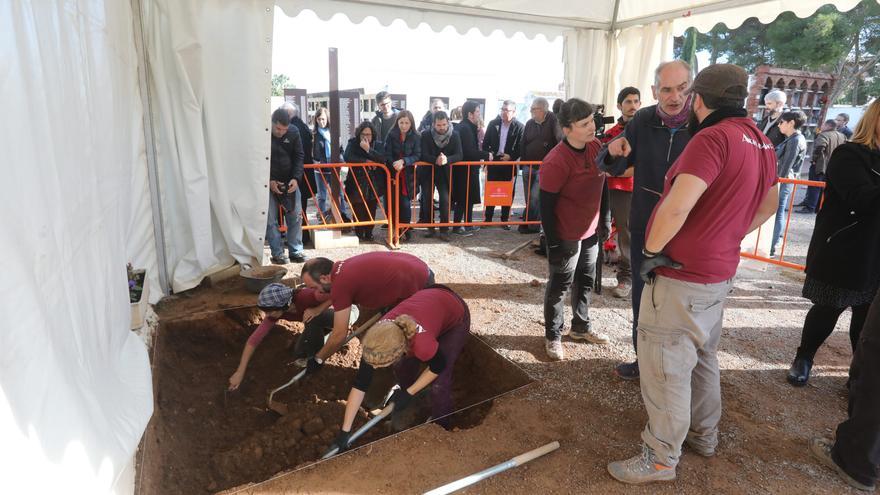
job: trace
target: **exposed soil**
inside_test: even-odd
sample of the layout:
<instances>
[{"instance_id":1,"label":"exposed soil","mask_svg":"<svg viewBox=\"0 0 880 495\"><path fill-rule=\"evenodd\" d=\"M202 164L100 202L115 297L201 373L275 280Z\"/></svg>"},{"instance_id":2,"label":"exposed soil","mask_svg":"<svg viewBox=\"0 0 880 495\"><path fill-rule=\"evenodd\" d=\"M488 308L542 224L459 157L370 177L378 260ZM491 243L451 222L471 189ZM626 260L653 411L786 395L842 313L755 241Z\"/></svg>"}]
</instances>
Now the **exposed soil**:
<instances>
[{"instance_id":1,"label":"exposed soil","mask_svg":"<svg viewBox=\"0 0 880 495\"><path fill-rule=\"evenodd\" d=\"M234 370L247 337L260 321L262 313L253 309L235 309L164 321L160 327L156 352L157 410L151 425L149 454L143 468L151 483L142 487L140 493L207 493L265 479L277 473L307 465L319 459L327 450L340 428L346 399L357 368L360 352L358 340L353 340L330 359L321 372L275 394L274 400L288 405L289 411L284 417L266 410L267 391L281 385L300 370L289 364L291 351L302 327L300 323L282 322L267 336L253 358L242 386L235 392L225 392L228 376ZM452 427L464 429L478 425L491 408L491 401L484 401L529 382L528 376L479 340L473 337L456 363L453 398L457 408L468 408L452 417ZM418 400L407 412L402 428L423 423L430 415L429 400ZM390 420L373 428L356 442L357 447L391 434ZM387 372L373 381L380 397L393 383L393 377ZM363 408L355 424L355 429L369 418ZM486 380L470 380L473 375L490 372Z\"/></svg>"},{"instance_id":2,"label":"exposed soil","mask_svg":"<svg viewBox=\"0 0 880 495\"><path fill-rule=\"evenodd\" d=\"M727 303L719 356L723 402L719 455L708 460L685 450L674 482L635 487L620 484L607 475L606 463L636 455L646 419L638 382L622 382L611 373L615 364L632 359L630 300L613 298L608 290L593 298L590 314L594 326L611 336L611 344L601 347L564 339L566 361L548 362L544 352L542 299L547 269L546 260L525 249L513 260L504 261L489 255L507 251L527 238L515 232L484 228L473 237L454 237L450 244L424 238L420 232L401 249L427 261L439 281L458 291L470 305L473 331L503 356L514 362L536 379L536 383L496 400L478 427L449 432L431 423L291 473L282 473L262 483L230 489L228 493L272 494L287 493L420 493L507 460L553 440L561 441L561 449L533 462L479 483L465 492L509 495L523 493L749 493L797 494L855 493L811 457L806 444L812 435L830 435L846 414L845 379L851 356L847 334L849 311L843 314L834 332L818 353L810 385L797 390L785 383L785 375L797 347L809 302L800 297L802 274L752 261L743 261ZM183 440L166 433L157 456L155 434L148 432L145 444L147 468L142 468L141 493L188 493L163 478L183 479L175 470L211 460L200 452L222 452L247 441L248 433L231 431L228 421L191 419L199 438ZM236 279L162 302L161 317L254 301L255 295L245 293ZM188 383L187 391L202 402L216 400L239 355L237 341L229 358L201 383ZM265 384L246 381L241 400L247 407L264 408L265 390L283 383L293 371L282 367ZM796 215L786 251L797 260L805 252L814 216ZM256 356L263 366L274 369L284 362L283 350L270 350L272 339L284 346L286 337L275 331ZM305 254L340 259L362 252L386 249L374 244L319 253L308 249ZM192 372L180 369L171 355L156 375L177 374L185 384ZM220 449L191 449L178 455L164 444L180 445L187 442L224 447ZM166 417L173 415L167 406L159 408L153 425L167 430ZM492 379L493 372L478 369L470 377L471 382ZM605 267L605 289L615 286L613 268ZM203 492L210 481L206 477L191 493ZM266 420L262 429L272 428L275 420L252 411ZM180 404L176 417L189 415ZM233 331L243 340L246 330ZM224 441L208 444L217 435ZM161 339L157 355L164 355ZM297 274L299 265L289 265Z\"/></svg>"}]
</instances>

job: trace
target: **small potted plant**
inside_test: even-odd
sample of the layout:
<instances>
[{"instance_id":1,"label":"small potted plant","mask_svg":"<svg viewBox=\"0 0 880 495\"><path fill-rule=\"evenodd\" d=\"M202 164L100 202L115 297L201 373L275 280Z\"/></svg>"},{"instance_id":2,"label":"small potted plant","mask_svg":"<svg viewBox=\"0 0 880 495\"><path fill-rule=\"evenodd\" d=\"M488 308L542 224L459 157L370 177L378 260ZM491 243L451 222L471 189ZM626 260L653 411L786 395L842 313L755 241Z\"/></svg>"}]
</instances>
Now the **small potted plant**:
<instances>
[{"instance_id":1,"label":"small potted plant","mask_svg":"<svg viewBox=\"0 0 880 495\"><path fill-rule=\"evenodd\" d=\"M145 318L145 312L149 297L149 290L145 270L141 269L134 269L130 263L127 266L128 286L130 299L131 315L131 330L137 329L143 326Z\"/></svg>"}]
</instances>

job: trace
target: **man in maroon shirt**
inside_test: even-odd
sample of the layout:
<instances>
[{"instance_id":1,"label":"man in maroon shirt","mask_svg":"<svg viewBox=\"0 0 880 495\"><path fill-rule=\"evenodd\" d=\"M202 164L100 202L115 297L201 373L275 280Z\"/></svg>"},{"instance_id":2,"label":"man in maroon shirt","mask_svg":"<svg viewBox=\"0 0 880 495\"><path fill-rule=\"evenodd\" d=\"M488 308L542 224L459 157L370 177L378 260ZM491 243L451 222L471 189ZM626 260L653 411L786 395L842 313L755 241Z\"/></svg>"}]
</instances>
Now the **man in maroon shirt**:
<instances>
[{"instance_id":1,"label":"man in maroon shirt","mask_svg":"<svg viewBox=\"0 0 880 495\"><path fill-rule=\"evenodd\" d=\"M346 336L352 304L359 307L361 320L365 320L378 312L384 312L423 288L434 283L434 274L422 260L410 254L386 252L372 252L358 255L336 263L326 258L317 258L307 261L302 268L302 279L306 286L330 295L330 299L319 306L306 310L302 319L306 322L320 314L332 304L334 311L333 329L328 340L320 351L307 362L308 374L316 372L322 365L341 345Z\"/></svg>"},{"instance_id":2,"label":"man in maroon shirt","mask_svg":"<svg viewBox=\"0 0 880 495\"><path fill-rule=\"evenodd\" d=\"M693 105L690 125L693 137L666 176L664 192L649 221L640 274L647 284L642 296L638 327L638 357L641 371L641 390L649 421L642 434L643 452L627 460L609 463L608 470L619 481L635 484L673 479L684 441L699 455L714 456L721 413L720 376L716 354L722 326L723 304L738 265L740 244L745 235L759 226L775 212L778 195L774 147L747 116L742 102L747 95L748 73L733 64L716 64L701 71L692 83Z\"/></svg>"}]
</instances>

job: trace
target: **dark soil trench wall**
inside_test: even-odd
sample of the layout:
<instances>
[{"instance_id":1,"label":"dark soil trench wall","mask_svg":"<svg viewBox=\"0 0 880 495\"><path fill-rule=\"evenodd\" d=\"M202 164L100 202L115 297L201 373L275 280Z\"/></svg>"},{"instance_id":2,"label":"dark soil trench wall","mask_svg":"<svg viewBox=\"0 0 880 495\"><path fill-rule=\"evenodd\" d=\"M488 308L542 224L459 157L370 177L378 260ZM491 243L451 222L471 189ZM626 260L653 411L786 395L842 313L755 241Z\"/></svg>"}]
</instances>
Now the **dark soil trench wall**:
<instances>
[{"instance_id":1,"label":"dark soil trench wall","mask_svg":"<svg viewBox=\"0 0 880 495\"><path fill-rule=\"evenodd\" d=\"M319 373L275 395L275 399L288 404L290 412L282 417L265 409L268 391L283 384L299 370L290 364L292 347L302 327L299 323L280 322L269 334L255 353L239 392L224 393L228 379L237 366L241 351L249 335L259 322L263 312L255 309L236 309L161 322L154 354L155 412L139 451L138 495L211 493L248 483L262 481L278 473L309 465L321 457L335 437L341 424L345 402L356 372L360 351L357 338L333 356ZM456 363L453 395L456 409L466 408L452 417L453 429L477 427L491 408L491 398L531 382L527 374L495 352L478 338L472 336ZM392 434L387 420L359 439L354 446L360 446ZM416 422L424 421L431 412L426 399L407 410ZM377 379L373 385L391 385L394 379L388 373L385 380ZM366 422L367 416L362 410L354 428Z\"/></svg>"}]
</instances>

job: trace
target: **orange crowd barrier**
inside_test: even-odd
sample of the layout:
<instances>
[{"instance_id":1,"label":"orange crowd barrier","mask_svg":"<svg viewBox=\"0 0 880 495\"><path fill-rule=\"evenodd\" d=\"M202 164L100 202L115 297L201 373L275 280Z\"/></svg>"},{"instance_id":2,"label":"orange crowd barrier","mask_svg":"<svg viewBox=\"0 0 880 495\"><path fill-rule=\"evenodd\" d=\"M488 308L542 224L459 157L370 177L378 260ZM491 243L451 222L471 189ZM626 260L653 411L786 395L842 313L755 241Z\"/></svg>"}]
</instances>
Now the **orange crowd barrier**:
<instances>
[{"instance_id":1,"label":"orange crowd barrier","mask_svg":"<svg viewBox=\"0 0 880 495\"><path fill-rule=\"evenodd\" d=\"M393 246L393 230L391 226L391 217L380 197L389 197L392 190L390 174L384 164L370 162L366 163L318 163L305 165L305 173L314 173L316 181L320 181L326 192L329 211L322 211L319 203L318 192L313 189L309 180L302 181L311 194L308 204L313 204L314 208L304 208L303 213L303 230L328 229L344 229L367 226L387 225L387 244ZM374 214L368 206L374 201L379 210Z\"/></svg>"},{"instance_id":2,"label":"orange crowd barrier","mask_svg":"<svg viewBox=\"0 0 880 495\"><path fill-rule=\"evenodd\" d=\"M519 174L517 172L519 166L541 165L541 161L461 161L444 166L446 170L445 184L448 188L445 192L446 199L440 203L446 205L446 211L441 213L441 218L445 216L447 221L434 222L435 210L433 203L433 195L436 188L436 173L440 168L426 162L417 162L412 172L413 185L407 184L407 191L412 192L418 190L419 168L430 170L430 189L421 191L422 196L427 194L430 199L420 203L428 205L430 211L426 213L421 211L422 205L411 209L411 222L405 223L400 222L400 204L394 200L393 216L394 220L393 246L398 247L400 238L407 230L416 228L465 227L469 226L540 225L540 220L526 220L530 215L529 209L530 197L539 191L532 191L530 177L524 195L523 219L519 221L510 220L506 221L467 221L466 215L458 222L453 221L453 170L457 167L484 167L488 170L492 167L514 167L510 181L488 181L490 188L495 182L496 190L488 192L493 196L488 203L482 198L471 198L472 177L470 173L466 173L465 190L465 205L474 204L487 204L493 206L513 205L513 198ZM395 172L392 184L395 198L400 197L401 179L405 176L406 168ZM534 167L529 167L523 174L538 173ZM428 221L412 221L420 216ZM414 199L410 193L410 202ZM508 186L499 183L508 183Z\"/></svg>"},{"instance_id":3,"label":"orange crowd barrier","mask_svg":"<svg viewBox=\"0 0 880 495\"><path fill-rule=\"evenodd\" d=\"M762 226L758 226L755 242L754 250L741 252L741 257L761 261L779 266L801 270L805 270L805 265L785 261L785 251L794 203L796 194L799 186L808 187L817 187L823 189L823 195L820 195L820 208L824 198L824 194L825 182L785 178L781 178L778 180L780 184L793 184L792 190L789 196L785 224L782 234L782 242L779 252L775 253L774 257L764 256L759 253ZM771 239L771 246L774 240Z\"/></svg>"}]
</instances>

